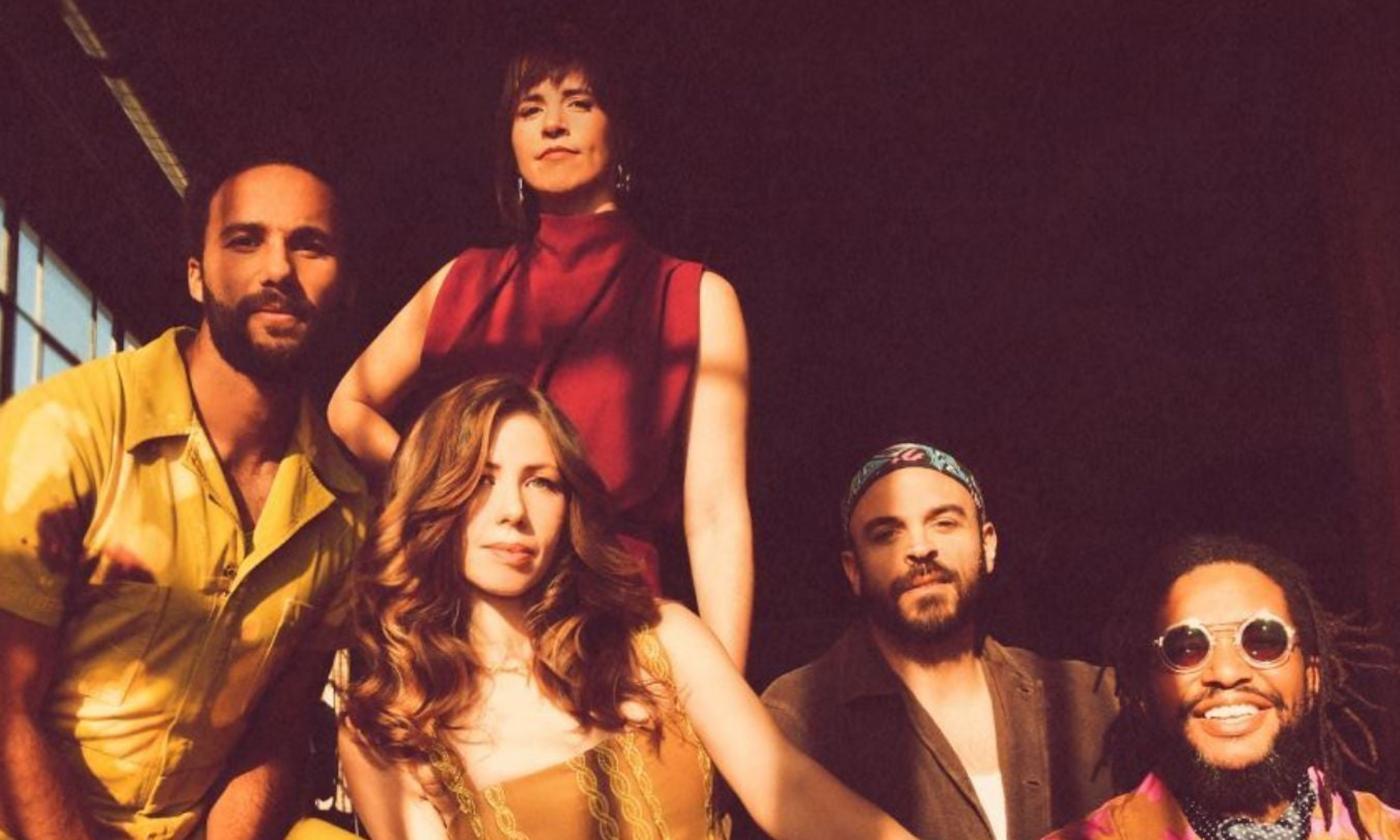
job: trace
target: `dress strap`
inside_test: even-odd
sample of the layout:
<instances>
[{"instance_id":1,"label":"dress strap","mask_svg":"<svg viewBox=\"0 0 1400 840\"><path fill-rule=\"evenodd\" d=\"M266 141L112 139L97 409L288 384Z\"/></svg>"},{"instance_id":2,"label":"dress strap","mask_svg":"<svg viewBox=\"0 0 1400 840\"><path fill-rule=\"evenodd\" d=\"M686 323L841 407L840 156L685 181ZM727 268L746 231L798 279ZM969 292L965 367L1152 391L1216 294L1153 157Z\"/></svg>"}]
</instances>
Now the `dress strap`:
<instances>
[{"instance_id":1,"label":"dress strap","mask_svg":"<svg viewBox=\"0 0 1400 840\"><path fill-rule=\"evenodd\" d=\"M453 797L461 813L466 816L475 840L485 840L485 830L476 801L476 794L458 756L451 750L440 743L434 743L429 752L429 763L439 780Z\"/></svg>"},{"instance_id":2,"label":"dress strap","mask_svg":"<svg viewBox=\"0 0 1400 840\"><path fill-rule=\"evenodd\" d=\"M634 636L634 645L640 659L640 664L652 677L661 682L678 702L677 688L674 680L671 663L653 627L647 626L636 632Z\"/></svg>"},{"instance_id":3,"label":"dress strap","mask_svg":"<svg viewBox=\"0 0 1400 840\"><path fill-rule=\"evenodd\" d=\"M672 699L672 714L681 737L693 747L704 784L705 814L708 838L718 838L723 836L714 809L714 770L712 761L682 707L670 660L653 627L648 626L637 632L633 639L643 667L666 688Z\"/></svg>"}]
</instances>

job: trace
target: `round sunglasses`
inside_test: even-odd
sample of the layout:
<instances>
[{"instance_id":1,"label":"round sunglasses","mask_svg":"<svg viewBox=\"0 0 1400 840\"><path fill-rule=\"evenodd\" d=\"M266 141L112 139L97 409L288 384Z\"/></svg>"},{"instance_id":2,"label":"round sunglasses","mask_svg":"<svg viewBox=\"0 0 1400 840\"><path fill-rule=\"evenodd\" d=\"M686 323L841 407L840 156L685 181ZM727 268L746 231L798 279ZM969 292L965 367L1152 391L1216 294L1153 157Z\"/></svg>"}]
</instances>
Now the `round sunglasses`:
<instances>
[{"instance_id":1,"label":"round sunglasses","mask_svg":"<svg viewBox=\"0 0 1400 840\"><path fill-rule=\"evenodd\" d=\"M1232 631L1235 648L1250 666L1257 669L1270 669L1279 667L1286 663L1296 643L1296 629L1269 611L1261 611L1242 621L1214 624L1207 624L1196 619L1188 619L1169 627L1152 642L1163 665L1175 673L1189 673L1202 669L1212 655L1215 636Z\"/></svg>"}]
</instances>

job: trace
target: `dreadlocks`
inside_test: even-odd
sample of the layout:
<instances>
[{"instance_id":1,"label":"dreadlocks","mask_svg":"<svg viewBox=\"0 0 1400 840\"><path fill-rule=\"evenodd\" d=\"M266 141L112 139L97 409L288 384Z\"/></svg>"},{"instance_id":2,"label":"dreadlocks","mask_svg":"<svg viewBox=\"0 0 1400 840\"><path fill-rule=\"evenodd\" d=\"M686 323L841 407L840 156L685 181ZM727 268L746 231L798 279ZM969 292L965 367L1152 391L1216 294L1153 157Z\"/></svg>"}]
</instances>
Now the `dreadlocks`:
<instances>
[{"instance_id":1,"label":"dreadlocks","mask_svg":"<svg viewBox=\"0 0 1400 840\"><path fill-rule=\"evenodd\" d=\"M1333 794L1339 796L1363 839L1370 837L1359 817L1355 792L1346 782L1343 770L1347 762L1372 771L1380 758L1375 737L1357 710L1380 708L1359 693L1352 679L1358 670L1393 671L1392 654L1386 646L1376 641L1371 631L1326 610L1313 594L1305 572L1296 564L1264 546L1234 537L1194 536L1174 544L1163 551L1149 570L1122 594L1104 637L1105 661L1115 669L1121 711L1107 733L1105 757L1119 786L1135 785L1162 752L1160 728L1150 711L1149 688L1154 659L1149 653L1156 632L1155 616L1172 585L1182 576L1200 566L1229 562L1251 566L1274 581L1282 590L1297 630L1301 650L1317 671L1317 680L1304 683L1305 735L1314 764L1320 772L1318 793L1326 826L1332 825Z\"/></svg>"}]
</instances>

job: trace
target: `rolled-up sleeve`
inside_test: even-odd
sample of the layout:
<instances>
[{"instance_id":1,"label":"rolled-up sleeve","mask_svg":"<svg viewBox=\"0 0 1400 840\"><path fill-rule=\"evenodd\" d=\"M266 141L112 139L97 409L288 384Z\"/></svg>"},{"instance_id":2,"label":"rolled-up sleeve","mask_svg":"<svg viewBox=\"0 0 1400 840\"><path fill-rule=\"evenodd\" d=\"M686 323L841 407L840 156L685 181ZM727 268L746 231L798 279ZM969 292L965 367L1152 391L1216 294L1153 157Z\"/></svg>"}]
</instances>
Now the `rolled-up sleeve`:
<instances>
[{"instance_id":1,"label":"rolled-up sleeve","mask_svg":"<svg viewBox=\"0 0 1400 840\"><path fill-rule=\"evenodd\" d=\"M0 406L0 609L47 626L57 626L63 618L66 587L85 559L84 540L93 514L94 498L113 446L111 410L103 411L107 388L80 369L39 385Z\"/></svg>"}]
</instances>

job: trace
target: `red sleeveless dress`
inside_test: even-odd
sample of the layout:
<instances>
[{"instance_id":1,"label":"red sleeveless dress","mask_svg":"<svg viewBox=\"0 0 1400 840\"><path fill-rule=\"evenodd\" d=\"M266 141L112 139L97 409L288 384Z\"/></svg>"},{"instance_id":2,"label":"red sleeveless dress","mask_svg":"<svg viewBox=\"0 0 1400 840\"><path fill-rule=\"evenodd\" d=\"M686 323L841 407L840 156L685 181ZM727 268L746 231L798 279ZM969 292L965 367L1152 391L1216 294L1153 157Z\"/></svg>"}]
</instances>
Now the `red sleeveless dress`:
<instances>
[{"instance_id":1,"label":"red sleeveless dress","mask_svg":"<svg viewBox=\"0 0 1400 840\"><path fill-rule=\"evenodd\" d=\"M510 374L544 391L577 427L589 459L611 492L628 549L645 561L651 582L659 592L658 558L654 545L659 528L676 521L680 506L689 400L698 352L700 264L666 256L645 243L622 213L614 212L579 216L543 216L533 242L502 249L469 249L460 255L446 277L431 314L422 351L421 369L434 393L478 374Z\"/></svg>"}]
</instances>

